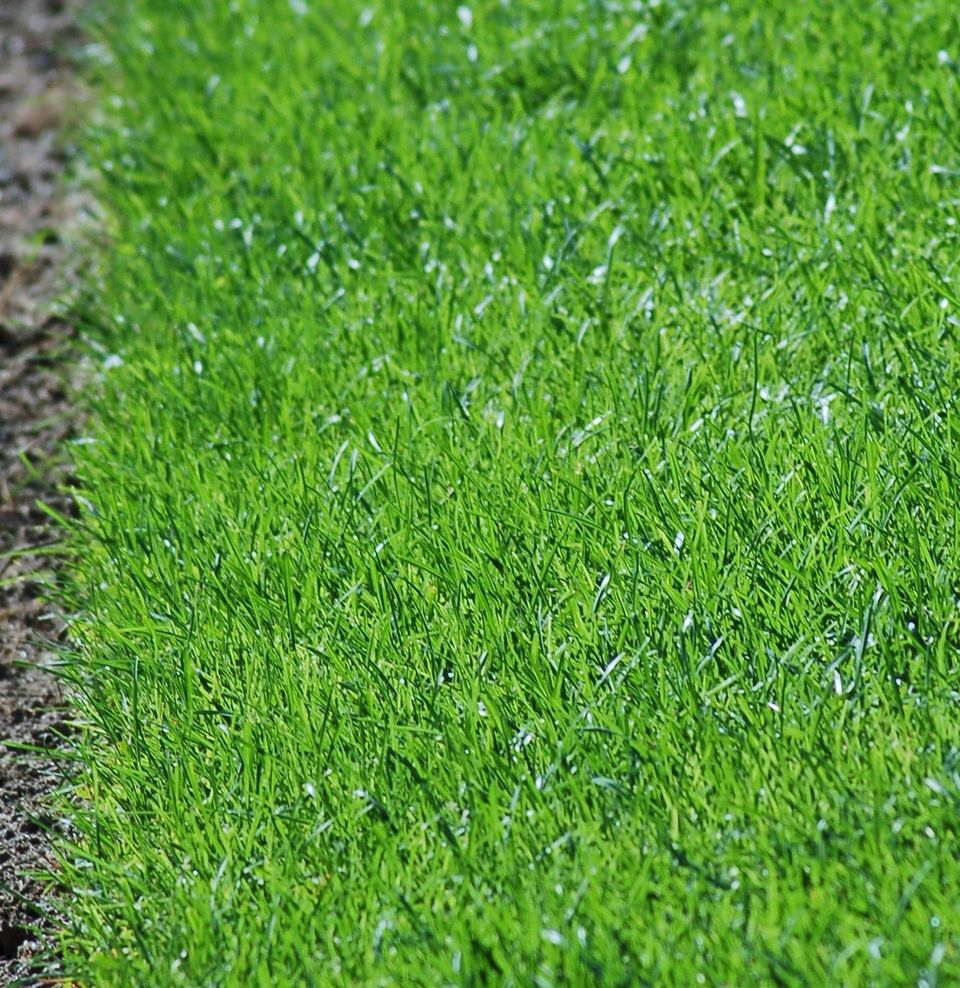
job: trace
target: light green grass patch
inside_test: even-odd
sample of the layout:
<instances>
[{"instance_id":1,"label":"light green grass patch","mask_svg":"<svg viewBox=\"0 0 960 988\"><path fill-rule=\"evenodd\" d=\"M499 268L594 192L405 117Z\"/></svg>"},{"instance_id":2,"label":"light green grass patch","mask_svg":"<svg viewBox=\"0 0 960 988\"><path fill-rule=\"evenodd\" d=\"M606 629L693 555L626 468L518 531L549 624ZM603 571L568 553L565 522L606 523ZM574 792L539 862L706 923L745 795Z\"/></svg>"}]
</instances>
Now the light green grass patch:
<instances>
[{"instance_id":1,"label":"light green grass patch","mask_svg":"<svg viewBox=\"0 0 960 988\"><path fill-rule=\"evenodd\" d=\"M218 985L359 984L947 984L960 978L960 805L957 335L960 165L956 135L960 23L953 3L617 3L592 0L372 3L363 8L317 0L133 0L107 4L106 120L89 138L112 234L92 296L89 333L107 368L93 398L95 442L76 447L83 497L70 599L77 650L70 667L89 726L81 742L79 841L64 867L72 924L64 936L65 970L84 984Z\"/></svg>"}]
</instances>

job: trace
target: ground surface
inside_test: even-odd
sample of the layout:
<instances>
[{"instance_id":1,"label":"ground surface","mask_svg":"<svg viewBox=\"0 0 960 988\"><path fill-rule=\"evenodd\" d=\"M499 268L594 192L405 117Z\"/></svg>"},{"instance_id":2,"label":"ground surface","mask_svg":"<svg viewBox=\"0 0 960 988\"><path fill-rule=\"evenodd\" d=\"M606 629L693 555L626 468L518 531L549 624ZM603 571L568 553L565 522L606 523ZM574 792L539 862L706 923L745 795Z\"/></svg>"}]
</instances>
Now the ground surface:
<instances>
[{"instance_id":1,"label":"ground surface","mask_svg":"<svg viewBox=\"0 0 960 988\"><path fill-rule=\"evenodd\" d=\"M105 18L97 56L103 107L86 139L110 238L83 331L99 349L87 442L74 446L80 500L67 592L78 721L75 823L80 845L64 853L63 965L84 986L488 985L960 985L960 406L960 8L954 0L464 0L97 0Z\"/></svg>"},{"instance_id":2,"label":"ground surface","mask_svg":"<svg viewBox=\"0 0 960 988\"><path fill-rule=\"evenodd\" d=\"M58 0L0 0L0 739L43 748L54 745L64 718L60 688L43 666L53 659L45 644L59 636L61 624L41 598L41 582L50 570L51 560L42 554L12 555L49 544L53 539L46 515L35 506L38 499L55 504L56 462L63 462L60 444L70 428L69 408L57 355L71 334L69 326L51 314L52 302L65 293L70 269L60 235L76 205L65 200L60 183L63 169L60 130L71 87L62 52L77 41L71 4ZM60 772L51 761L0 748L0 984L28 973L28 961L39 945L28 928L38 919L28 903L38 897L42 888L21 873L50 867L49 843L41 826L46 812L41 800L59 782Z\"/></svg>"}]
</instances>

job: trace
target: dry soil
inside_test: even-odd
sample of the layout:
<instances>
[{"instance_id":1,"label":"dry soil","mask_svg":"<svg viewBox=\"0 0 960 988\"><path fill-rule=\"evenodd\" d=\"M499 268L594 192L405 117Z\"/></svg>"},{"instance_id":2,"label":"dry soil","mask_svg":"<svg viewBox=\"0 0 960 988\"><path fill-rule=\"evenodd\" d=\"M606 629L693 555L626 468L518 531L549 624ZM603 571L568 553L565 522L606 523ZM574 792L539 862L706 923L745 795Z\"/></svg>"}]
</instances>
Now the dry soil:
<instances>
[{"instance_id":1,"label":"dry soil","mask_svg":"<svg viewBox=\"0 0 960 988\"><path fill-rule=\"evenodd\" d=\"M54 561L49 518L36 506L39 500L66 510L66 499L56 492L68 476L63 450L72 423L63 357L74 333L69 321L54 314L73 281L77 265L76 252L65 246L63 232L76 224L79 204L64 192L63 174L69 155L65 135L80 103L70 64L79 44L74 0L0 0L0 743L0 782L0 985L31 977L31 961L44 945L41 917L34 904L42 899L44 888L29 872L51 868L44 797L61 782L63 762L42 754L57 747L67 722L60 688L46 668L53 662L52 646L62 635L62 621L43 599Z\"/></svg>"}]
</instances>

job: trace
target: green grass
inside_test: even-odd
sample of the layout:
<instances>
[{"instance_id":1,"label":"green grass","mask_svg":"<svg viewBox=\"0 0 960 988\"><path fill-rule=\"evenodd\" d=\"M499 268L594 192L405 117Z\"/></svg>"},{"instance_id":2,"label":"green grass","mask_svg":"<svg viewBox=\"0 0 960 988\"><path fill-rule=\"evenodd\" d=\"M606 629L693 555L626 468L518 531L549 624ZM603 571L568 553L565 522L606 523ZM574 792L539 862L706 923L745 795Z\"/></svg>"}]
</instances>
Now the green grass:
<instances>
[{"instance_id":1,"label":"green grass","mask_svg":"<svg viewBox=\"0 0 960 988\"><path fill-rule=\"evenodd\" d=\"M68 668L87 727L78 744L77 845L63 850L70 922L63 935L64 971L84 985L777 985L956 984L960 979L960 411L960 169L957 5L946 0L880 3L476 0L468 10L434 0L374 0L365 8L323 0L103 0L102 111L87 140L108 222L85 329L105 371L91 394L91 441L76 446L81 493L68 600L76 649Z\"/></svg>"}]
</instances>

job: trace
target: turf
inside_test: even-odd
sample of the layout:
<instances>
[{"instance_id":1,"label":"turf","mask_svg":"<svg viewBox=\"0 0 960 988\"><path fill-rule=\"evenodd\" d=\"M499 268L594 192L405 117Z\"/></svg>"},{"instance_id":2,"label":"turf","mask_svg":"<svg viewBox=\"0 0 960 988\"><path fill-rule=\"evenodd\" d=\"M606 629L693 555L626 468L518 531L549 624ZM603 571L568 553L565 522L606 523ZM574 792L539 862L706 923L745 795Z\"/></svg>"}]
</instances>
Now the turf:
<instances>
[{"instance_id":1,"label":"turf","mask_svg":"<svg viewBox=\"0 0 960 988\"><path fill-rule=\"evenodd\" d=\"M946 0L847 3L548 0L383 0L362 8L320 0L101 0L104 45L94 47L104 107L85 142L107 219L85 327L98 371L89 437L75 447L80 488L69 597L76 650L66 671L81 692L75 845L64 849L69 921L63 935L64 971L83 985L945 984L960 981L960 675L959 147L958 8Z\"/></svg>"}]
</instances>

